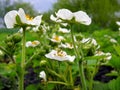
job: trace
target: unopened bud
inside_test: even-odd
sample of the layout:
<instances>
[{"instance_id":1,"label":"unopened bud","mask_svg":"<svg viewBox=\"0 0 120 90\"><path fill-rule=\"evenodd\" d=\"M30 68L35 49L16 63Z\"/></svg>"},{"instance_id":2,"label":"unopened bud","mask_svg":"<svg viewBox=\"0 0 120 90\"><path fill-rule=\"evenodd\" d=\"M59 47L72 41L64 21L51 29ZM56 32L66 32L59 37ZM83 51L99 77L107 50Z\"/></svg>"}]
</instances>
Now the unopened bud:
<instances>
[{"instance_id":1,"label":"unopened bud","mask_svg":"<svg viewBox=\"0 0 120 90\"><path fill-rule=\"evenodd\" d=\"M17 33L13 35L13 39L15 43L16 43L20 42L22 37L20 33Z\"/></svg>"},{"instance_id":2,"label":"unopened bud","mask_svg":"<svg viewBox=\"0 0 120 90\"><path fill-rule=\"evenodd\" d=\"M40 66L46 66L47 62L46 60L42 60L41 62L40 60Z\"/></svg>"}]
</instances>

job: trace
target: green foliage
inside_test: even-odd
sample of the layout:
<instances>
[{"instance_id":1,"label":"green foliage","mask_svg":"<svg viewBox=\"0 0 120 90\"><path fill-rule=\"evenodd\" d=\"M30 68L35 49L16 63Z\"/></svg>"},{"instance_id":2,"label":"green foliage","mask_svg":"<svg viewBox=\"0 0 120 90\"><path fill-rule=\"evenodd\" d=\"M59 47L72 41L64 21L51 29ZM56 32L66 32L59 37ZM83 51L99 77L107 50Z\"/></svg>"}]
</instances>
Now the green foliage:
<instances>
[{"instance_id":1,"label":"green foliage","mask_svg":"<svg viewBox=\"0 0 120 90\"><path fill-rule=\"evenodd\" d=\"M110 89L111 90L120 90L120 77L119 77L115 80L113 80L108 83L108 85Z\"/></svg>"}]
</instances>

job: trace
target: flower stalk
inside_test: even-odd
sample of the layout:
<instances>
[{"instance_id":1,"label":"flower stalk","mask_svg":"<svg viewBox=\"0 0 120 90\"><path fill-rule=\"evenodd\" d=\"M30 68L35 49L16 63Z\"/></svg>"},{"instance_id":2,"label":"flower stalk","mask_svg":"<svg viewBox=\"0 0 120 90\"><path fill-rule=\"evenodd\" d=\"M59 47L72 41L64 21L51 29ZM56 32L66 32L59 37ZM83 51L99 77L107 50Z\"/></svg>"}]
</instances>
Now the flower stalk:
<instances>
[{"instance_id":1,"label":"flower stalk","mask_svg":"<svg viewBox=\"0 0 120 90\"><path fill-rule=\"evenodd\" d=\"M24 81L25 67L25 45L26 41L25 36L25 28L26 30L25 26L23 29L23 33L22 46L22 54L21 67L21 72L19 78L19 90L24 90Z\"/></svg>"},{"instance_id":2,"label":"flower stalk","mask_svg":"<svg viewBox=\"0 0 120 90\"><path fill-rule=\"evenodd\" d=\"M84 58L82 51L80 47L80 54L79 51L77 49L75 39L74 40L73 28L71 24L71 36L74 48L75 54L76 52L76 57L78 64L80 77L81 77L82 86L83 90L87 90L87 88L85 78L84 72L83 61L83 56Z\"/></svg>"}]
</instances>

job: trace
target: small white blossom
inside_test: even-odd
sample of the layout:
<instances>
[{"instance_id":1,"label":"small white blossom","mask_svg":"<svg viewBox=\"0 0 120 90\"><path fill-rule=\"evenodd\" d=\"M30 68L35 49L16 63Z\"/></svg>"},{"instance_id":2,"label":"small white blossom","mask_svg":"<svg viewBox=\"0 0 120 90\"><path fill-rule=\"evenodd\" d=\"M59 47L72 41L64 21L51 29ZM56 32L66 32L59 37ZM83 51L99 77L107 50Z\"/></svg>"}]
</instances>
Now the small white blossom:
<instances>
[{"instance_id":1,"label":"small white blossom","mask_svg":"<svg viewBox=\"0 0 120 90\"><path fill-rule=\"evenodd\" d=\"M66 27L68 24L69 23L62 23L60 24Z\"/></svg>"},{"instance_id":2,"label":"small white blossom","mask_svg":"<svg viewBox=\"0 0 120 90\"><path fill-rule=\"evenodd\" d=\"M59 22L59 23L63 21L53 15L52 16L51 14L50 19L55 22Z\"/></svg>"},{"instance_id":3,"label":"small white blossom","mask_svg":"<svg viewBox=\"0 0 120 90\"><path fill-rule=\"evenodd\" d=\"M118 21L116 21L116 23L119 27L120 26L120 22Z\"/></svg>"},{"instance_id":4,"label":"small white blossom","mask_svg":"<svg viewBox=\"0 0 120 90\"><path fill-rule=\"evenodd\" d=\"M111 38L110 41L112 43L117 43L117 41L113 38Z\"/></svg>"},{"instance_id":5,"label":"small white blossom","mask_svg":"<svg viewBox=\"0 0 120 90\"><path fill-rule=\"evenodd\" d=\"M46 73L43 71L41 71L39 75L40 79L41 78L46 82L47 81L46 77Z\"/></svg>"},{"instance_id":6,"label":"small white blossom","mask_svg":"<svg viewBox=\"0 0 120 90\"><path fill-rule=\"evenodd\" d=\"M26 42L26 47L35 47L40 44L40 42L36 40L34 41L30 41Z\"/></svg>"},{"instance_id":7,"label":"small white blossom","mask_svg":"<svg viewBox=\"0 0 120 90\"><path fill-rule=\"evenodd\" d=\"M52 39L49 39L53 42L57 42L58 43L62 41L63 39L64 41L64 37L62 36L58 36L54 34L53 33Z\"/></svg>"},{"instance_id":8,"label":"small white blossom","mask_svg":"<svg viewBox=\"0 0 120 90\"><path fill-rule=\"evenodd\" d=\"M39 30L39 26L35 27L34 27L31 29L35 32L37 32Z\"/></svg>"},{"instance_id":9,"label":"small white blossom","mask_svg":"<svg viewBox=\"0 0 120 90\"><path fill-rule=\"evenodd\" d=\"M52 59L60 61L66 61L73 62L75 60L75 56L66 55L68 54L64 51L60 50L52 50L51 52L45 55L46 57Z\"/></svg>"},{"instance_id":10,"label":"small white blossom","mask_svg":"<svg viewBox=\"0 0 120 90\"><path fill-rule=\"evenodd\" d=\"M57 31L64 33L70 33L70 30L69 30L65 28L59 28L59 30Z\"/></svg>"},{"instance_id":11,"label":"small white blossom","mask_svg":"<svg viewBox=\"0 0 120 90\"><path fill-rule=\"evenodd\" d=\"M72 44L70 43L66 43L64 44L62 43L58 46L60 47L72 49L74 48Z\"/></svg>"},{"instance_id":12,"label":"small white blossom","mask_svg":"<svg viewBox=\"0 0 120 90\"><path fill-rule=\"evenodd\" d=\"M107 56L103 59L108 60L110 60L112 57L111 53L107 52L109 53L105 53L101 51L96 51L95 56Z\"/></svg>"},{"instance_id":13,"label":"small white blossom","mask_svg":"<svg viewBox=\"0 0 120 90\"><path fill-rule=\"evenodd\" d=\"M20 28L18 32L21 33L23 33L23 28Z\"/></svg>"},{"instance_id":14,"label":"small white blossom","mask_svg":"<svg viewBox=\"0 0 120 90\"><path fill-rule=\"evenodd\" d=\"M90 43L96 46L98 45L95 39L89 38L84 38L81 40L81 43L91 44Z\"/></svg>"}]
</instances>

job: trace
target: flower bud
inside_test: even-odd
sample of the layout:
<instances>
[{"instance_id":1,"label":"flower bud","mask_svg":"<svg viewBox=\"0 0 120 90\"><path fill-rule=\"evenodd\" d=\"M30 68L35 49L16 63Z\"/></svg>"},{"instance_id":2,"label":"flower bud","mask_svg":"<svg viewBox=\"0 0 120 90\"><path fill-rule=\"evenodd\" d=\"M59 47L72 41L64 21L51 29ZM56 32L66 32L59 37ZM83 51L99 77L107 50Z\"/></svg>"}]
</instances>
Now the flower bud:
<instances>
[{"instance_id":1,"label":"flower bud","mask_svg":"<svg viewBox=\"0 0 120 90\"><path fill-rule=\"evenodd\" d=\"M13 45L13 43L12 42L8 42L6 43L8 47L12 47Z\"/></svg>"},{"instance_id":2,"label":"flower bud","mask_svg":"<svg viewBox=\"0 0 120 90\"><path fill-rule=\"evenodd\" d=\"M20 42L22 37L20 33L17 33L13 35L13 39L15 43L16 43Z\"/></svg>"},{"instance_id":3,"label":"flower bud","mask_svg":"<svg viewBox=\"0 0 120 90\"><path fill-rule=\"evenodd\" d=\"M41 68L42 66L46 66L47 62L46 60L41 60L40 63Z\"/></svg>"},{"instance_id":4,"label":"flower bud","mask_svg":"<svg viewBox=\"0 0 120 90\"><path fill-rule=\"evenodd\" d=\"M5 42L5 43L13 41L12 40L12 35L8 36L7 35Z\"/></svg>"}]
</instances>

